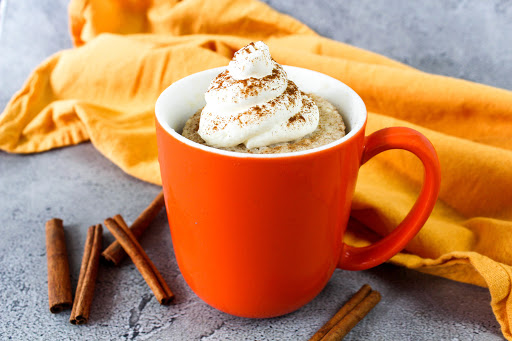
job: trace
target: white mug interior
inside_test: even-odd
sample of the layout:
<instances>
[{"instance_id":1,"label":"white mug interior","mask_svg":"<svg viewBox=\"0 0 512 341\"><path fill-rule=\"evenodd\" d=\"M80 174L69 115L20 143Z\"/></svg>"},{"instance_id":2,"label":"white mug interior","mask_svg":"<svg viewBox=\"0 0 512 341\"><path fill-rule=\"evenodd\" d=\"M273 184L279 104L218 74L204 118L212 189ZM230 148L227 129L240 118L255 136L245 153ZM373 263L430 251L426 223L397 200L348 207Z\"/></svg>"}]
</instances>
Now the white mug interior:
<instances>
[{"instance_id":1,"label":"white mug interior","mask_svg":"<svg viewBox=\"0 0 512 341\"><path fill-rule=\"evenodd\" d=\"M270 158L294 156L307 154L330 148L349 139L364 127L367 117L366 108L363 101L355 91L340 81L319 72L292 66L283 66L290 80L296 83L299 89L307 93L312 93L322 97L332 103L342 115L346 128L347 133L343 138L322 146L302 151L274 154L255 154L227 151L211 147L194 142L182 136L181 133L186 122L190 117L205 105L204 95L210 83L225 67L211 69L193 74L175 82L162 92L157 101L155 107L156 118L165 131L180 141L189 145L206 151L234 157Z\"/></svg>"}]
</instances>

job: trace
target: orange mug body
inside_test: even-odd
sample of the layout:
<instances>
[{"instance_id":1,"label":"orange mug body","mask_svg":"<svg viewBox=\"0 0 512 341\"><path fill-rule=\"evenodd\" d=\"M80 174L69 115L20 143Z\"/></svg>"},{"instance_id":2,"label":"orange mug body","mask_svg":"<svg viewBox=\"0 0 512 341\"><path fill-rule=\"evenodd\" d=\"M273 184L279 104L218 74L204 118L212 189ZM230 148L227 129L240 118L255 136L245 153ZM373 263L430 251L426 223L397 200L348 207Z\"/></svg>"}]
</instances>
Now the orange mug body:
<instances>
[{"instance_id":1,"label":"orange mug body","mask_svg":"<svg viewBox=\"0 0 512 341\"><path fill-rule=\"evenodd\" d=\"M402 248L421 226L397 228L398 241L386 242L358 254L358 248L349 247L342 242L348 220L358 172L365 150L366 111L361 99L349 88L337 80L315 72L286 66L287 75L302 88L323 96L340 109L350 130L346 137L332 144L308 151L284 154L259 155L232 153L199 145L178 135L187 119L205 103L201 99L209 83L222 69L208 70L188 77L175 83L160 96L156 106L156 130L162 181L174 250L180 270L191 289L208 304L224 312L238 316L263 318L282 315L296 310L314 298L325 286L337 266L357 270L381 263L388 259L390 249ZM432 206L437 194L435 190L424 199ZM415 223L422 225L433 207L427 207L426 216ZM412 236L403 237L404 233L412 230ZM379 144L388 145L386 139Z\"/></svg>"}]
</instances>

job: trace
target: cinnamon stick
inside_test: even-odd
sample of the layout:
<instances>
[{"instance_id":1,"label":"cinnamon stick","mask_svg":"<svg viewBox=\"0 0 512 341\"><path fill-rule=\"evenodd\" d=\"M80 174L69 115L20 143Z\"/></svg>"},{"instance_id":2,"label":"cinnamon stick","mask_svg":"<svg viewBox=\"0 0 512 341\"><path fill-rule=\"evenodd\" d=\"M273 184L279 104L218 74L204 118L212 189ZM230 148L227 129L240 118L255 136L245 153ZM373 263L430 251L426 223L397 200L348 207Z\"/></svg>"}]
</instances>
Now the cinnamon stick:
<instances>
[{"instance_id":1,"label":"cinnamon stick","mask_svg":"<svg viewBox=\"0 0 512 341\"><path fill-rule=\"evenodd\" d=\"M353 295L347 303L323 326L308 340L310 341L319 341L340 321L359 303L371 292L371 288L368 284L364 284L357 293Z\"/></svg>"},{"instance_id":2,"label":"cinnamon stick","mask_svg":"<svg viewBox=\"0 0 512 341\"><path fill-rule=\"evenodd\" d=\"M132 233L138 240L164 206L165 205L163 191L161 191L150 204L139 216L133 223L130 228ZM114 241L103 251L102 255L104 259L116 265L118 265L124 258L126 254L118 241ZM115 215L114 220L120 225L128 226L127 225L121 215Z\"/></svg>"},{"instance_id":3,"label":"cinnamon stick","mask_svg":"<svg viewBox=\"0 0 512 341\"><path fill-rule=\"evenodd\" d=\"M54 313L58 313L71 307L72 302L71 285L70 280L69 265L65 241L65 238L62 219L54 218L46 222L45 228L46 236L47 261L48 279L48 292L50 312Z\"/></svg>"},{"instance_id":4,"label":"cinnamon stick","mask_svg":"<svg viewBox=\"0 0 512 341\"><path fill-rule=\"evenodd\" d=\"M382 297L378 291L371 290L369 286L365 288L366 284L360 291L364 291L356 298L361 300L343 316L321 340L324 341L335 341L342 340L354 326L364 318L377 304ZM367 292L366 296L363 295ZM370 291L367 290L369 287Z\"/></svg>"},{"instance_id":5,"label":"cinnamon stick","mask_svg":"<svg viewBox=\"0 0 512 341\"><path fill-rule=\"evenodd\" d=\"M104 221L106 226L132 260L159 302L163 305L169 305L174 298L174 295L161 275L147 255L133 234L130 229L117 223L114 219L109 218Z\"/></svg>"},{"instance_id":6,"label":"cinnamon stick","mask_svg":"<svg viewBox=\"0 0 512 341\"><path fill-rule=\"evenodd\" d=\"M83 324L87 323L89 316L90 308L93 298L94 290L99 264L100 254L102 246L102 226L99 224L89 227L83 255L77 287L75 295L75 299L70 318L70 322L73 324Z\"/></svg>"},{"instance_id":7,"label":"cinnamon stick","mask_svg":"<svg viewBox=\"0 0 512 341\"><path fill-rule=\"evenodd\" d=\"M371 289L369 285L365 283L357 293L353 295L349 301L321 328L311 337L309 341L333 341L341 340L358 322L362 320L375 305L380 301L381 297L380 293Z\"/></svg>"}]
</instances>

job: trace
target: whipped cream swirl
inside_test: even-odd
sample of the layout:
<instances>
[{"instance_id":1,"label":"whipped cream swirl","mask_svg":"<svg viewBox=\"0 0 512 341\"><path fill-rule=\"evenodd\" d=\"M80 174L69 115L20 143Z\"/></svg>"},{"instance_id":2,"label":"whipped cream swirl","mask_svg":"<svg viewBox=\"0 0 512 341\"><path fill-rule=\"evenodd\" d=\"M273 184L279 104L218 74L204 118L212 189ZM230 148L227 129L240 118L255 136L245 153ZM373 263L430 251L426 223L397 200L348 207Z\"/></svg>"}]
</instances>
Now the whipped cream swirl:
<instances>
[{"instance_id":1,"label":"whipped cream swirl","mask_svg":"<svg viewBox=\"0 0 512 341\"><path fill-rule=\"evenodd\" d=\"M300 91L294 83L287 79L286 73L281 66L272 59L267 46L262 42L256 42L248 45L236 52L227 69L218 75L211 83L205 95L206 105L202 110L198 132L208 145L216 147L231 147L243 143L250 149L298 139L313 132L318 127L319 115L318 108L312 99Z\"/></svg>"}]
</instances>

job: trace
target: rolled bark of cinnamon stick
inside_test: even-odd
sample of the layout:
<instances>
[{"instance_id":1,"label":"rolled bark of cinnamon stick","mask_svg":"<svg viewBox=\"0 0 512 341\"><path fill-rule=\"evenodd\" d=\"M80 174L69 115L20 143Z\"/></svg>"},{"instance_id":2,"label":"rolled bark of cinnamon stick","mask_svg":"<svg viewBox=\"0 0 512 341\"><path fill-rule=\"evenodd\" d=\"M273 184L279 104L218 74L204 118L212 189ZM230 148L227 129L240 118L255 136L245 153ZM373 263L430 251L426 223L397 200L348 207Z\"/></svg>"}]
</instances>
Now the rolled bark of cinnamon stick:
<instances>
[{"instance_id":1,"label":"rolled bark of cinnamon stick","mask_svg":"<svg viewBox=\"0 0 512 341\"><path fill-rule=\"evenodd\" d=\"M165 205L163 191L161 191L150 204L139 216L133 223L130 228L132 233L138 240L146 230L150 224ZM114 241L103 251L102 255L104 259L116 265L118 265L124 258L126 254L118 241ZM116 215L113 219L120 225L128 226L127 225L121 215Z\"/></svg>"},{"instance_id":2,"label":"rolled bark of cinnamon stick","mask_svg":"<svg viewBox=\"0 0 512 341\"><path fill-rule=\"evenodd\" d=\"M369 294L365 297L351 310L320 340L325 341L338 341L343 339L353 327L365 317L378 303L381 299L380 292L372 290Z\"/></svg>"},{"instance_id":3,"label":"rolled bark of cinnamon stick","mask_svg":"<svg viewBox=\"0 0 512 341\"><path fill-rule=\"evenodd\" d=\"M62 219L54 218L46 222L45 228L46 236L47 261L48 279L48 292L50 312L57 313L70 308L72 303L72 298L69 267L63 224Z\"/></svg>"},{"instance_id":4,"label":"rolled bark of cinnamon stick","mask_svg":"<svg viewBox=\"0 0 512 341\"><path fill-rule=\"evenodd\" d=\"M371 288L367 283L360 288L358 292L351 297L336 314L309 339L309 341L319 341L340 321L359 303L371 292Z\"/></svg>"},{"instance_id":5,"label":"rolled bark of cinnamon stick","mask_svg":"<svg viewBox=\"0 0 512 341\"><path fill-rule=\"evenodd\" d=\"M73 324L86 324L89 318L91 304L93 299L95 283L96 281L99 265L100 254L102 247L102 226L99 224L89 227L83 255L77 287L75 295L75 299L70 318L70 322Z\"/></svg>"},{"instance_id":6,"label":"rolled bark of cinnamon stick","mask_svg":"<svg viewBox=\"0 0 512 341\"><path fill-rule=\"evenodd\" d=\"M106 226L132 260L159 302L163 305L169 305L174 298L174 295L161 275L147 255L129 228L119 225L113 218L109 218L104 221Z\"/></svg>"}]
</instances>

